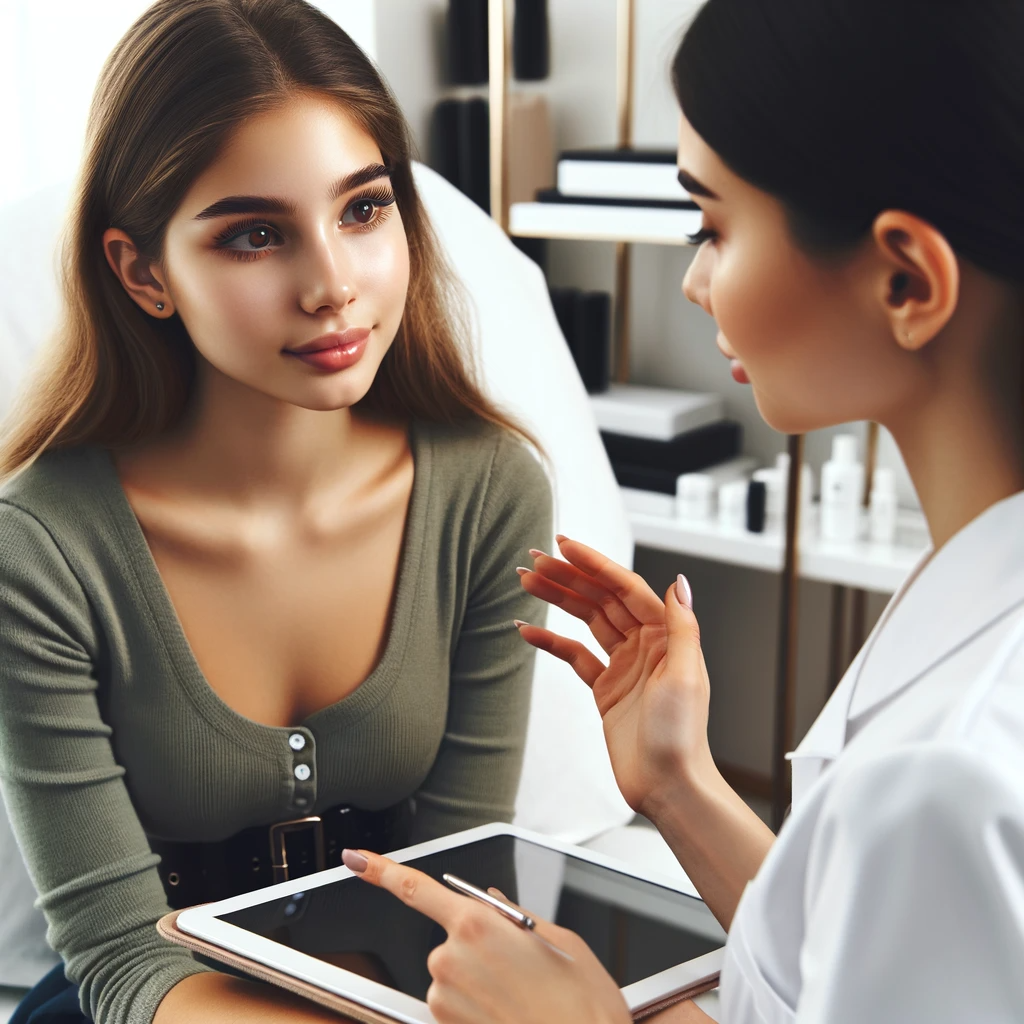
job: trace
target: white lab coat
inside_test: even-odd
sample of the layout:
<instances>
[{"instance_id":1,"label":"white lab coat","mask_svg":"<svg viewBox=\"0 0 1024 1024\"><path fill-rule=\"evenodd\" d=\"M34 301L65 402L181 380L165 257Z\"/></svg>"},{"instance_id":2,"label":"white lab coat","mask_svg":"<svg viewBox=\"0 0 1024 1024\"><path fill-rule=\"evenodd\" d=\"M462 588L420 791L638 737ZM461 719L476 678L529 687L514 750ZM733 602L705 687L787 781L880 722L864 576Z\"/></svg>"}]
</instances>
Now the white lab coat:
<instances>
[{"instance_id":1,"label":"white lab coat","mask_svg":"<svg viewBox=\"0 0 1024 1024\"><path fill-rule=\"evenodd\" d=\"M793 809L760 870L742 896L729 936L721 983L722 1024L888 1024L964 1024L1024 1021L1024 491L988 508L932 557L925 556L892 601L825 708L792 757Z\"/></svg>"}]
</instances>

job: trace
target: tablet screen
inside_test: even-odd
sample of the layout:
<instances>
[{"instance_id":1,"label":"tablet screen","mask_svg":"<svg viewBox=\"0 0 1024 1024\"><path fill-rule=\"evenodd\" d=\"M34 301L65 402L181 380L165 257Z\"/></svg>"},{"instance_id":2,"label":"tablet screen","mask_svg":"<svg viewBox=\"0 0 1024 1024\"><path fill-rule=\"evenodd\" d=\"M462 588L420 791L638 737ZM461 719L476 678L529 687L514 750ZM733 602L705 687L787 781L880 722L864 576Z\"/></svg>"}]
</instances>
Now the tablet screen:
<instances>
[{"instance_id":1,"label":"tablet screen","mask_svg":"<svg viewBox=\"0 0 1024 1024\"><path fill-rule=\"evenodd\" d=\"M406 862L438 880L449 872L485 890L493 885L527 911L579 933L622 988L725 945L725 934L703 901L507 834L489 838ZM221 920L423 1000L431 982L426 963L430 951L446 939L443 929L387 892L351 877L249 908L220 915Z\"/></svg>"}]
</instances>

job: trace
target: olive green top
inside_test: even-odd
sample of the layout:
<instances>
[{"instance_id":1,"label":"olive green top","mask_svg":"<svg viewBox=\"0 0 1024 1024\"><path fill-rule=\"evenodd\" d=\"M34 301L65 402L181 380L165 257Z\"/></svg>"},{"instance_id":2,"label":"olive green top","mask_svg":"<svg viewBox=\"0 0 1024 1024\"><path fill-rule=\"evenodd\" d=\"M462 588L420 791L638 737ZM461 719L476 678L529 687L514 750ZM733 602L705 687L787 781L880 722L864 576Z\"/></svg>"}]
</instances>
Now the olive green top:
<instances>
[{"instance_id":1,"label":"olive green top","mask_svg":"<svg viewBox=\"0 0 1024 1024\"><path fill-rule=\"evenodd\" d=\"M99 1024L149 1024L163 995L184 977L205 970L189 953L158 938L153 925L169 909L145 834L183 841L217 841L247 827L291 819L344 803L375 810L415 796L415 841L511 817L521 766L533 663L532 649L519 638L513 618L542 621L541 603L524 593L515 572L530 548L551 543L551 498L547 478L534 456L505 430L479 424L442 427L417 423L409 431L415 470L387 643L379 664L355 692L288 728L265 726L236 713L210 688L195 659L107 450L88 447L49 453L0 490L0 778L5 800L49 924L49 939L80 988L83 1011Z\"/></svg>"}]
</instances>

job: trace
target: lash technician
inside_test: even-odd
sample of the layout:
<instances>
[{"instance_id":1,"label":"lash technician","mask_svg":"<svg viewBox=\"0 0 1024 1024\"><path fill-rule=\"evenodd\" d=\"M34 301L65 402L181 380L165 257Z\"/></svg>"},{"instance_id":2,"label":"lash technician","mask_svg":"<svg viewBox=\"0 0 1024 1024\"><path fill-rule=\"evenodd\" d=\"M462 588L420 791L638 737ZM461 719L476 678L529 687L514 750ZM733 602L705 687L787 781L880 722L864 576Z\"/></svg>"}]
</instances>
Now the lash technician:
<instances>
[{"instance_id":1,"label":"lash technician","mask_svg":"<svg viewBox=\"0 0 1024 1024\"><path fill-rule=\"evenodd\" d=\"M520 625L523 640L570 663L594 692L618 784L632 807L652 819L729 935L721 984L723 1024L992 1024L1024 1019L1024 210L1024 4L1007 0L709 0L693 21L673 62L673 81L682 110L678 154L681 179L704 211L698 249L683 291L718 322L718 346L770 425L789 434L871 419L892 431L931 527L932 548L905 581L793 758L793 805L777 839L726 784L711 758L706 731L710 691L690 589L682 576L662 600L637 577L576 540L559 539L559 558L538 553L522 586L586 621L608 657L602 662L581 645L533 625ZM624 1024L631 1018L614 983L576 936L548 924L540 933L577 957L570 965L495 913L381 858L349 852L345 862L445 923L449 938L431 957L430 1007L440 1024ZM690 1002L665 1016L676 1024L709 1020ZM741 643L746 623L730 624Z\"/></svg>"}]
</instances>

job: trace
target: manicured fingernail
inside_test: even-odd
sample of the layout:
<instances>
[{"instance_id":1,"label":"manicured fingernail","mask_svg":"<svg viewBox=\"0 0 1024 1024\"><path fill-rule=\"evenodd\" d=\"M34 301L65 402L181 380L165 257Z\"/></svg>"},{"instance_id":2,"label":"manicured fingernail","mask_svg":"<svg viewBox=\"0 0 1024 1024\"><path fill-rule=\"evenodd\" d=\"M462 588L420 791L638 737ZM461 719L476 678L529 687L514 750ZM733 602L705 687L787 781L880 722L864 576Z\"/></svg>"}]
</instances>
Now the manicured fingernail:
<instances>
[{"instance_id":1,"label":"manicured fingernail","mask_svg":"<svg viewBox=\"0 0 1024 1024\"><path fill-rule=\"evenodd\" d=\"M567 536L559 534L555 536L556 541L560 544L565 541L569 539Z\"/></svg>"},{"instance_id":2,"label":"manicured fingernail","mask_svg":"<svg viewBox=\"0 0 1024 1024\"><path fill-rule=\"evenodd\" d=\"M678 574L676 585L676 595L681 604L692 609L692 589L686 577L682 574Z\"/></svg>"},{"instance_id":3,"label":"manicured fingernail","mask_svg":"<svg viewBox=\"0 0 1024 1024\"><path fill-rule=\"evenodd\" d=\"M513 620L515 625L517 629L519 629L530 624L524 621L516 619L517 620Z\"/></svg>"},{"instance_id":4,"label":"manicured fingernail","mask_svg":"<svg viewBox=\"0 0 1024 1024\"><path fill-rule=\"evenodd\" d=\"M521 576L531 571L531 570L525 567L520 566L516 568L517 573Z\"/></svg>"},{"instance_id":5,"label":"manicured fingernail","mask_svg":"<svg viewBox=\"0 0 1024 1024\"><path fill-rule=\"evenodd\" d=\"M534 558L541 557L546 555L546 553L538 549L530 549L529 554Z\"/></svg>"},{"instance_id":6,"label":"manicured fingernail","mask_svg":"<svg viewBox=\"0 0 1024 1024\"><path fill-rule=\"evenodd\" d=\"M362 854L354 850L344 849L342 852L342 859L344 866L355 873L360 874L366 871L368 864L368 859Z\"/></svg>"}]
</instances>

